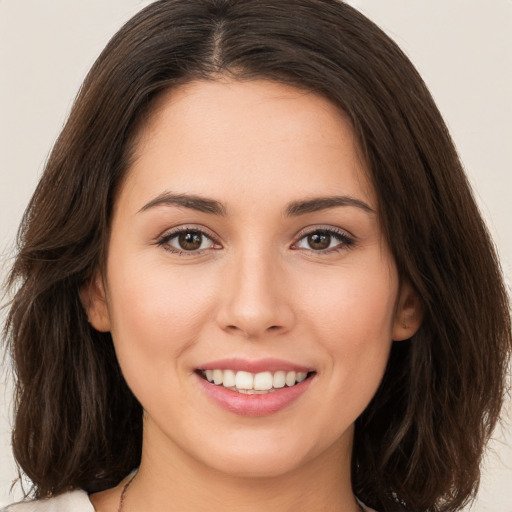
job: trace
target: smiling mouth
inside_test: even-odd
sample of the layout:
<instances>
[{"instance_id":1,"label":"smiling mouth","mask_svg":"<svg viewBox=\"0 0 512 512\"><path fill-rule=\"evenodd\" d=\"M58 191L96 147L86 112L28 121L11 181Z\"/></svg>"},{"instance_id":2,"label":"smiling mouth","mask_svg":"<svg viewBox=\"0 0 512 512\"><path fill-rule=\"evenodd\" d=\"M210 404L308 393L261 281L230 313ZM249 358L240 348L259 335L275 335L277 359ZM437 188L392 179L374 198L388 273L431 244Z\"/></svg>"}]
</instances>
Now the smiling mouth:
<instances>
[{"instance_id":1,"label":"smiling mouth","mask_svg":"<svg viewBox=\"0 0 512 512\"><path fill-rule=\"evenodd\" d=\"M238 371L227 369L209 369L207 370L197 370L198 375L212 384L243 394L265 394L274 392L284 388L290 388L313 376L316 372L313 371L307 372L283 371L251 373L246 371Z\"/></svg>"}]
</instances>

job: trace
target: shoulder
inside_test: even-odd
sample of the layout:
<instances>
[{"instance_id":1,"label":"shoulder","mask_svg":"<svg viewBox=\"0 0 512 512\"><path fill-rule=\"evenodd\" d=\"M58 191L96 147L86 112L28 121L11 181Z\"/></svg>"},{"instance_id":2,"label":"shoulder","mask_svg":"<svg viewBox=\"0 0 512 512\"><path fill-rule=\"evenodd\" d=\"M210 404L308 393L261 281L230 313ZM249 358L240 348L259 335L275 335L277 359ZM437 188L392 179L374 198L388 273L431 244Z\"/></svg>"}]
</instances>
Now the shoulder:
<instances>
[{"instance_id":1,"label":"shoulder","mask_svg":"<svg viewBox=\"0 0 512 512\"><path fill-rule=\"evenodd\" d=\"M82 490L76 490L48 499L25 501L10 505L0 510L0 512L95 512L86 492Z\"/></svg>"}]
</instances>

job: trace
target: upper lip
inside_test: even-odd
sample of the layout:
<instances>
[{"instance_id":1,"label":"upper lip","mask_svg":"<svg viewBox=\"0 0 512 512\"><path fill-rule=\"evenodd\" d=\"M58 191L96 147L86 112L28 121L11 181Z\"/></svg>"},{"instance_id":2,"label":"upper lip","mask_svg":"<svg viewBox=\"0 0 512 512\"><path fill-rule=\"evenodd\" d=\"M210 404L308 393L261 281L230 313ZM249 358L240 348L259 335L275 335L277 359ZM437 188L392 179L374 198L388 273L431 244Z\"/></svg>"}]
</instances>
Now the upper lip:
<instances>
[{"instance_id":1,"label":"upper lip","mask_svg":"<svg viewBox=\"0 0 512 512\"><path fill-rule=\"evenodd\" d=\"M217 369L224 370L244 371L252 373L258 373L266 371L274 372L282 370L283 371L308 372L313 371L313 369L308 367L284 360L273 358L266 358L255 360L251 360L236 357L232 358L228 358L211 361L197 368L201 370L213 370Z\"/></svg>"}]
</instances>

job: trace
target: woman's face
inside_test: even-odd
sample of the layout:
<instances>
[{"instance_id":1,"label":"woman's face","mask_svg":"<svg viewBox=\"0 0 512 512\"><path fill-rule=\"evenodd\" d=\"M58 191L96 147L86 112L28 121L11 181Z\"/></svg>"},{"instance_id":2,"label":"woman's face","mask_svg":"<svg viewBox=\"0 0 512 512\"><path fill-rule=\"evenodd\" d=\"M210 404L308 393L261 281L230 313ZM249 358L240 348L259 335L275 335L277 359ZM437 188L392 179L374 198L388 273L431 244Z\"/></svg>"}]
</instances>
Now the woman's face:
<instances>
[{"instance_id":1,"label":"woman's face","mask_svg":"<svg viewBox=\"0 0 512 512\"><path fill-rule=\"evenodd\" d=\"M264 80L258 81L194 82L174 89L162 98L137 142L135 158L115 204L105 280L95 278L86 300L90 320L99 330L110 330L125 379L144 408L144 454L151 457L196 464L226 473L249 476L273 476L304 467L314 460L350 460L353 424L375 393L385 369L392 340L406 338L414 332L414 297L407 284L400 284L392 256L380 228L375 194L368 182L349 121L323 97Z\"/></svg>"}]
</instances>

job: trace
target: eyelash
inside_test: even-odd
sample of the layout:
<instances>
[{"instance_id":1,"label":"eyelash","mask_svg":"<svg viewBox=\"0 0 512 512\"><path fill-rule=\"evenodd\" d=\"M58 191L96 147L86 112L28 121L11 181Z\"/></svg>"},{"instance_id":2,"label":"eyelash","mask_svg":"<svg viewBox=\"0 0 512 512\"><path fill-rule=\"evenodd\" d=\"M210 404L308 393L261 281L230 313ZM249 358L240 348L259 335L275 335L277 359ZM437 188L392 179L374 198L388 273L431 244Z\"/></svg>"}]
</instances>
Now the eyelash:
<instances>
[{"instance_id":1,"label":"eyelash","mask_svg":"<svg viewBox=\"0 0 512 512\"><path fill-rule=\"evenodd\" d=\"M210 240L215 247L216 243L215 239L210 235L201 229L194 227L180 227L162 236L156 241L156 245L163 247L166 250L180 256L196 256L208 249L191 250L189 251L170 246L170 241L180 235L180 234L191 233L197 234Z\"/></svg>"},{"instance_id":2,"label":"eyelash","mask_svg":"<svg viewBox=\"0 0 512 512\"><path fill-rule=\"evenodd\" d=\"M297 246L301 241L307 237L317 234L327 235L338 240L337 246L321 250L307 249L316 255L335 253L350 249L355 244L355 240L344 231L331 228L316 228L309 231L302 232L292 246L292 250L300 250ZM209 249L185 250L170 246L169 242L181 234L190 233L197 234L210 240L214 247L217 243L215 239L204 231L195 227L180 227L160 237L156 242L157 245L172 253L182 256L196 256Z\"/></svg>"},{"instance_id":3,"label":"eyelash","mask_svg":"<svg viewBox=\"0 0 512 512\"><path fill-rule=\"evenodd\" d=\"M310 236L317 234L326 235L336 239L340 242L334 247L320 250L308 249L315 255L338 253L342 251L350 249L355 243L355 239L344 231L330 227L326 228L320 227L305 231L299 234L298 240L292 245L295 246L304 239ZM294 250L301 250L298 248Z\"/></svg>"}]
</instances>

